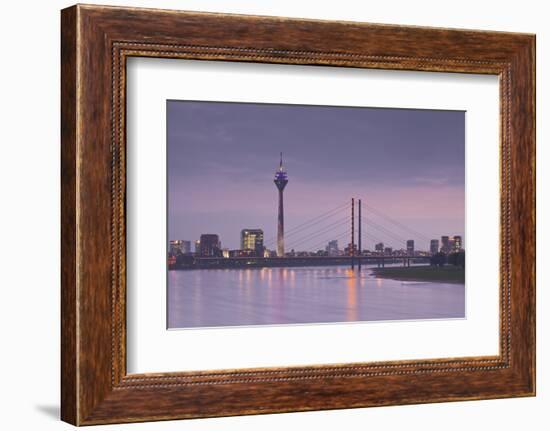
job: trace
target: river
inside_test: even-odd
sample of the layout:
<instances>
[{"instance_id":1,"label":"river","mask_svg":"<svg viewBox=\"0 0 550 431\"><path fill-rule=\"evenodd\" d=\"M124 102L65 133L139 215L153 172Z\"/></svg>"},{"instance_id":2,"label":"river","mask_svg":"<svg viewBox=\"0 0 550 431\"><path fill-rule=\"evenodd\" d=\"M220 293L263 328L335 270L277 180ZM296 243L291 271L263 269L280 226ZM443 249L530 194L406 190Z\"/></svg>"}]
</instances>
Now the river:
<instances>
[{"instance_id":1,"label":"river","mask_svg":"<svg viewBox=\"0 0 550 431\"><path fill-rule=\"evenodd\" d=\"M359 273L343 266L320 267L192 270L174 270L168 272L168 327L172 329L205 327L294 324L419 319L465 318L465 284L430 282L408 282L374 277L367 266Z\"/></svg>"}]
</instances>

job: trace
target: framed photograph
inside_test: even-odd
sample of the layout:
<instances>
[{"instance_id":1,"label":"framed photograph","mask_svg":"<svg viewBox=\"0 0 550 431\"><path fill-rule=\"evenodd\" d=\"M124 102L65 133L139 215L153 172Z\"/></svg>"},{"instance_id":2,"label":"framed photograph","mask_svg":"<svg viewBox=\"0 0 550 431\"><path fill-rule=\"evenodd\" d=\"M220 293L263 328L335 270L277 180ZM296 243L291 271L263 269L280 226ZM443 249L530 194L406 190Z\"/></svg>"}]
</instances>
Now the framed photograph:
<instances>
[{"instance_id":1,"label":"framed photograph","mask_svg":"<svg viewBox=\"0 0 550 431\"><path fill-rule=\"evenodd\" d=\"M535 35L523 34L81 5L62 10L62 347L62 420L83 425L528 396L535 395Z\"/></svg>"}]
</instances>

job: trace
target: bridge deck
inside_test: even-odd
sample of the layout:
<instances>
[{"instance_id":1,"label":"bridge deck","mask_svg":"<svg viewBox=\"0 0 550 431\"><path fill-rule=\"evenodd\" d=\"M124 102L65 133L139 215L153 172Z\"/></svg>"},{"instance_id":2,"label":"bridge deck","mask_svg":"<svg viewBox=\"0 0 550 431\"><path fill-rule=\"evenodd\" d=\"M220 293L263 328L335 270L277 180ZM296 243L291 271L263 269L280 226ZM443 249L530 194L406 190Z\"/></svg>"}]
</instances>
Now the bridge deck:
<instances>
[{"instance_id":1,"label":"bridge deck","mask_svg":"<svg viewBox=\"0 0 550 431\"><path fill-rule=\"evenodd\" d=\"M169 269L197 269L234 268L275 267L316 266L348 265L362 263L360 264L376 263L382 265L389 263L398 263L403 262L404 265L409 265L411 261L416 262L428 262L432 256L323 256L307 256L297 257L232 257L228 258L218 257L194 257L187 262L178 264L171 265Z\"/></svg>"}]
</instances>

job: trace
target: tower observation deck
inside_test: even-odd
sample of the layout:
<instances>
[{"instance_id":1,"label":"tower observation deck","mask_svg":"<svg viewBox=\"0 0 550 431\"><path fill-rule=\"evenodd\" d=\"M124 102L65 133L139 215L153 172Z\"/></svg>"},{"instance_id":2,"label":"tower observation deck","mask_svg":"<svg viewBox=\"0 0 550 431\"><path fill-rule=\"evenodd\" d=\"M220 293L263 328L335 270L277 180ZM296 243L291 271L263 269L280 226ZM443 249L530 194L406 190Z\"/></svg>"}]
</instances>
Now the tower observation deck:
<instances>
[{"instance_id":1,"label":"tower observation deck","mask_svg":"<svg viewBox=\"0 0 550 431\"><path fill-rule=\"evenodd\" d=\"M283 193L284 189L288 182L287 172L284 170L282 156L282 151L280 157L280 164L278 169L275 174L274 182L278 190L278 216L277 239L277 257L284 257L285 252L284 247L284 216Z\"/></svg>"}]
</instances>

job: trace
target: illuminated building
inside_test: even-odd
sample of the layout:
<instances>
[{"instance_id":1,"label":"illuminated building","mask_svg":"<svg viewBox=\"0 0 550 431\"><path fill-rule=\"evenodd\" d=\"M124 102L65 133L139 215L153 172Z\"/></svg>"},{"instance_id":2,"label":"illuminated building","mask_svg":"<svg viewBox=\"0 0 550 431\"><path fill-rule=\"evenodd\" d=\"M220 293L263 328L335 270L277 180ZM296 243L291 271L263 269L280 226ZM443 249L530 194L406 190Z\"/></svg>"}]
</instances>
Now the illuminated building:
<instances>
[{"instance_id":1,"label":"illuminated building","mask_svg":"<svg viewBox=\"0 0 550 431\"><path fill-rule=\"evenodd\" d=\"M460 236L455 235L453 238L453 242L454 242L453 246L453 250L456 252L460 252L462 249L462 237Z\"/></svg>"},{"instance_id":2,"label":"illuminated building","mask_svg":"<svg viewBox=\"0 0 550 431\"><path fill-rule=\"evenodd\" d=\"M283 169L282 152L280 158L280 164L278 169L275 174L274 182L278 190L278 215L277 238L277 255L280 257L284 257L285 254L284 249L284 217L283 196L283 192L288 182L287 172Z\"/></svg>"},{"instance_id":3,"label":"illuminated building","mask_svg":"<svg viewBox=\"0 0 550 431\"><path fill-rule=\"evenodd\" d=\"M191 243L190 241L182 240L170 240L169 245L169 254L174 256L180 254L189 254L191 251Z\"/></svg>"},{"instance_id":4,"label":"illuminated building","mask_svg":"<svg viewBox=\"0 0 550 431\"><path fill-rule=\"evenodd\" d=\"M169 243L169 254L173 256L183 252L182 249L182 245L183 241L181 240L170 240Z\"/></svg>"},{"instance_id":5,"label":"illuminated building","mask_svg":"<svg viewBox=\"0 0 550 431\"><path fill-rule=\"evenodd\" d=\"M441 252L447 254L460 251L462 250L462 237L456 235L452 237L446 236L441 236Z\"/></svg>"},{"instance_id":6,"label":"illuminated building","mask_svg":"<svg viewBox=\"0 0 550 431\"><path fill-rule=\"evenodd\" d=\"M264 236L262 229L242 229L241 232L241 250L253 250L256 256L263 256L264 248L263 242Z\"/></svg>"}]
</instances>

